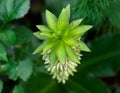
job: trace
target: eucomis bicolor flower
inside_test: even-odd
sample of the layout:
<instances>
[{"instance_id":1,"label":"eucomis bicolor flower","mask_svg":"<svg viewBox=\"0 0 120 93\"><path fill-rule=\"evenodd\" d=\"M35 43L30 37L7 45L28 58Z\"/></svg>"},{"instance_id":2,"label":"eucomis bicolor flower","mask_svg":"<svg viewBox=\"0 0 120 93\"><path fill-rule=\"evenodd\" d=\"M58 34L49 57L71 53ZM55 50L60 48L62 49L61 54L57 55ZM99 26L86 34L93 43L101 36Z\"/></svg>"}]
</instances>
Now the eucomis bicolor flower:
<instances>
[{"instance_id":1,"label":"eucomis bicolor flower","mask_svg":"<svg viewBox=\"0 0 120 93\"><path fill-rule=\"evenodd\" d=\"M76 72L76 68L79 63L80 65L80 61L81 57L80 51L90 51L89 49L84 42L81 41L81 37L83 36L85 32L89 30L92 26L88 25L80 25L83 19L73 20L75 21L69 22L70 18L70 5L67 5L67 7L62 9L62 10L58 18L53 14L50 11L46 10L46 16L47 26L45 25L37 25L37 27L40 31L33 33L38 39L43 40L42 44L35 50L33 54L40 53L42 54L43 58L44 61L45 59L45 66L49 72L53 75L53 78L56 78L58 81L59 82L65 83L66 79L67 81L70 75L73 75L74 72Z\"/></svg>"}]
</instances>

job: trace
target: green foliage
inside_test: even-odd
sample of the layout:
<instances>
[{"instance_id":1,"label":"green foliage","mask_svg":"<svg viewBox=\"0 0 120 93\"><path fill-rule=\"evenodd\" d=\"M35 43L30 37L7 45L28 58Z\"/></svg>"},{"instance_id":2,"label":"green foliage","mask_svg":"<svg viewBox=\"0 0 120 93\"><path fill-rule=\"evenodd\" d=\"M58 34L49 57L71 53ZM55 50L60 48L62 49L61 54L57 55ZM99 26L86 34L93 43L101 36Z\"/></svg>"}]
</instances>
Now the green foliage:
<instances>
[{"instance_id":1,"label":"green foliage","mask_svg":"<svg viewBox=\"0 0 120 93\"><path fill-rule=\"evenodd\" d=\"M0 61L6 61L4 62L8 61L6 51L3 45L0 43Z\"/></svg>"},{"instance_id":2,"label":"green foliage","mask_svg":"<svg viewBox=\"0 0 120 93\"><path fill-rule=\"evenodd\" d=\"M119 3L119 0L92 0L94 1L86 0L77 0L76 4L74 4L72 10L73 8L72 12L74 13L73 18L73 19L80 18L85 18L84 22L86 23L95 24L93 25L98 27L97 28L101 26L106 19L106 18L110 19L108 18L110 17L109 14L106 13L109 12L107 13L112 12L113 12L112 9L118 12L118 10L117 10L112 7L111 6L111 5ZM113 13L110 13L111 16L111 14L115 17L117 15ZM77 7L74 7L75 6Z\"/></svg>"},{"instance_id":3,"label":"green foliage","mask_svg":"<svg viewBox=\"0 0 120 93\"><path fill-rule=\"evenodd\" d=\"M14 62L14 60L12 59L10 59L9 62L8 66L9 65L7 72L8 77L13 80L17 80L18 76L19 77L24 81L26 81L30 76L32 72L33 68L33 64L31 60L29 59L27 59L19 61L19 63Z\"/></svg>"},{"instance_id":4,"label":"green foliage","mask_svg":"<svg viewBox=\"0 0 120 93\"><path fill-rule=\"evenodd\" d=\"M0 79L0 93L2 92L3 87L3 83Z\"/></svg>"},{"instance_id":5,"label":"green foliage","mask_svg":"<svg viewBox=\"0 0 120 93\"><path fill-rule=\"evenodd\" d=\"M8 1L10 0L0 0L0 18L2 22L0 23L0 78L2 78L1 76L4 75L5 75L9 78L8 80L10 80L10 79L16 81L20 79L19 78L25 81L29 78L32 73L33 69L33 66L32 59L30 59L32 55L33 50L36 45L33 44L33 41L36 42L35 44L37 44L37 43L36 39L34 38L30 29L24 26L18 26L14 24L8 26L7 23L12 20L22 18L28 11L30 7L30 1L28 0L20 0L18 1L14 0ZM13 93L24 93L22 88L21 85L16 85L13 91ZM0 83L0 93L1 93L3 87L4 79L3 80L3 84L1 80ZM30 48L28 45L28 44L32 46Z\"/></svg>"},{"instance_id":6,"label":"green foliage","mask_svg":"<svg viewBox=\"0 0 120 93\"><path fill-rule=\"evenodd\" d=\"M117 87L116 91L114 92L116 93L120 93L120 87Z\"/></svg>"},{"instance_id":7,"label":"green foliage","mask_svg":"<svg viewBox=\"0 0 120 93\"><path fill-rule=\"evenodd\" d=\"M25 93L23 87L20 85L16 85L13 90L12 93Z\"/></svg>"},{"instance_id":8,"label":"green foliage","mask_svg":"<svg viewBox=\"0 0 120 93\"><path fill-rule=\"evenodd\" d=\"M35 48L36 46L37 48L38 42L35 38L34 36L33 38L33 35L30 29L24 26L17 26L13 29L15 33L17 38L16 41L15 50L15 54L18 59L22 59L23 60L27 58L28 56L28 58L33 56L32 55L32 54Z\"/></svg>"},{"instance_id":9,"label":"green foliage","mask_svg":"<svg viewBox=\"0 0 120 93\"><path fill-rule=\"evenodd\" d=\"M120 7L119 3L120 5L120 0L117 0L117 2L114 2L110 1L110 7L108 9L107 7L106 14L108 17L111 25L119 29L120 29L119 23L120 21L120 11L119 13L120 8L119 5Z\"/></svg>"},{"instance_id":10,"label":"green foliage","mask_svg":"<svg viewBox=\"0 0 120 93\"><path fill-rule=\"evenodd\" d=\"M72 78L68 81L67 82L65 85L58 84L57 82L52 80L49 75L48 75L41 73L42 74L37 74L37 76L35 75L31 77L28 81L25 86L26 92L27 93L34 93L32 92L39 93L51 93L55 92L59 93L63 92L61 93L81 93L79 92L84 93L111 93L107 86L101 81L90 75L85 75L81 74L81 76L79 75L77 75L73 78ZM30 87L34 88L32 89L28 88Z\"/></svg>"},{"instance_id":11,"label":"green foliage","mask_svg":"<svg viewBox=\"0 0 120 93\"><path fill-rule=\"evenodd\" d=\"M18 72L16 68L17 68L17 62L16 62L11 58L10 57L9 62L7 65L8 65L6 70L8 71L6 72L9 78L13 80L17 80L18 76Z\"/></svg>"},{"instance_id":12,"label":"green foliage","mask_svg":"<svg viewBox=\"0 0 120 93\"><path fill-rule=\"evenodd\" d=\"M117 75L120 71L120 32L119 34L120 28L120 11L119 13L120 7L120 0L45 0L45 8L47 8L46 15L47 23L49 27L42 25L37 25L37 28L41 31L37 32L33 32L36 37L33 36L31 29L27 27L23 24L21 25L17 19L23 18L27 14L30 7L30 0L0 0L0 93L114 93L110 90L115 90L115 93L120 93L120 84L117 82L111 82L115 84L109 86L113 86L112 89L100 78L106 76L108 81L111 76L118 78L118 79L114 79L119 81L119 78ZM44 54L51 48L55 51L50 52L50 60L52 61L50 65L53 66L58 58L59 56L59 60L64 61L66 55L70 57L74 62L80 63L74 76L71 76L69 80L65 84L57 83L57 81L52 79L52 77L48 73L43 65L44 63L40 55L31 55L41 52L44 47ZM57 43L57 47L53 47L55 43L54 44L55 39L51 40L52 44L48 42L39 43L42 42L37 39L47 40L52 37L53 39L55 35L51 35L51 33L56 32L56 27L61 30L63 30L64 26L68 28L62 32L65 36L68 34L70 29L67 26L69 21L68 20L71 15L72 18L69 25L72 30L71 34L74 34L76 38L83 35L79 44L74 37L69 36L64 39L64 42L69 45L65 47L63 43L59 46ZM83 53L84 56L81 56L81 62L77 57L69 46L78 45L81 51L79 52L86 51L90 51L90 53ZM69 3L71 4L66 8L67 10L72 9L71 11L66 11L64 8L61 15L60 12L64 6L65 6ZM56 17L60 14L58 23L61 25L57 27ZM78 26L82 24L90 24L79 28ZM88 25L93 25L93 29L89 29L92 27ZM63 15L67 15L67 17L63 17ZM33 54L33 52L37 47L37 49ZM45 23L42 20L41 24ZM86 34L83 33L89 30ZM64 52L63 52L65 48L67 50ZM55 15L51 14L52 11ZM81 29L84 30L82 33ZM57 50L57 55L55 54ZM82 42L86 42L86 44ZM47 11L50 10L51 12ZM39 44L41 45L38 47ZM79 36L76 35L79 34Z\"/></svg>"},{"instance_id":13,"label":"green foliage","mask_svg":"<svg viewBox=\"0 0 120 93\"><path fill-rule=\"evenodd\" d=\"M29 78L32 73L33 68L33 64L31 60L32 59L26 59L24 60L19 62L18 67L17 65L18 76L24 81L25 81Z\"/></svg>"},{"instance_id":14,"label":"green foliage","mask_svg":"<svg viewBox=\"0 0 120 93\"><path fill-rule=\"evenodd\" d=\"M9 29L7 30L1 31L0 34L0 40L4 43L8 45L14 45L16 40L16 36L13 30Z\"/></svg>"},{"instance_id":15,"label":"green foliage","mask_svg":"<svg viewBox=\"0 0 120 93\"><path fill-rule=\"evenodd\" d=\"M90 75L82 75L81 73L81 76L75 76L75 78L71 80L67 83L67 88L69 85L69 92L72 93L72 92L75 93L111 93L107 86L102 82L94 77Z\"/></svg>"},{"instance_id":16,"label":"green foliage","mask_svg":"<svg viewBox=\"0 0 120 93\"><path fill-rule=\"evenodd\" d=\"M28 0L18 0L20 1L12 0L0 0L0 19L4 22L8 22L14 19L17 19L22 17L28 12L29 6L30 1Z\"/></svg>"},{"instance_id":17,"label":"green foliage","mask_svg":"<svg viewBox=\"0 0 120 93\"><path fill-rule=\"evenodd\" d=\"M83 64L81 64L80 71L83 72L81 71L85 70L94 74L97 76L112 76L116 74L120 71L120 61L119 63L120 58L119 55L120 57L120 42L119 44L120 39L120 35L115 35L111 33L110 32L109 34L102 36L91 42L90 47L91 51L92 50L90 54L85 54L85 56L83 56L83 61L82 59ZM110 42L114 42L114 46L112 43ZM101 48L99 47L100 45L101 47Z\"/></svg>"}]
</instances>

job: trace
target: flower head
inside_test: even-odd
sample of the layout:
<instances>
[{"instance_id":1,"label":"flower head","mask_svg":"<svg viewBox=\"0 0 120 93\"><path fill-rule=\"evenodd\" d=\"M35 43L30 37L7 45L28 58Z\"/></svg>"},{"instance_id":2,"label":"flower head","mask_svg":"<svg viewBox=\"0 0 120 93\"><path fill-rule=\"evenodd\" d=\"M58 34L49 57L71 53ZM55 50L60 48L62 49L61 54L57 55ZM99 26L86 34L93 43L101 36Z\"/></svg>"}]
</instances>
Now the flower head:
<instances>
[{"instance_id":1,"label":"flower head","mask_svg":"<svg viewBox=\"0 0 120 93\"><path fill-rule=\"evenodd\" d=\"M76 68L79 63L80 65L80 55L81 57L80 51L90 51L88 47L85 44L85 43L80 40L82 35L92 27L93 26L87 25L80 25L80 24L83 19L79 19L71 22L72 23L69 23L70 15L70 5L67 5L67 7L62 9L62 10L58 18L53 14L50 11L46 10L46 16L47 26L43 25L37 25L37 27L40 31L33 33L36 37L42 40L43 40L42 44L35 50L33 54L40 53L40 51L43 56L43 60L45 60L45 64L47 69L53 76L53 78L57 78L58 82L66 83L65 82L67 79L68 81L69 76L74 74L72 73L75 72L76 72Z\"/></svg>"}]
</instances>

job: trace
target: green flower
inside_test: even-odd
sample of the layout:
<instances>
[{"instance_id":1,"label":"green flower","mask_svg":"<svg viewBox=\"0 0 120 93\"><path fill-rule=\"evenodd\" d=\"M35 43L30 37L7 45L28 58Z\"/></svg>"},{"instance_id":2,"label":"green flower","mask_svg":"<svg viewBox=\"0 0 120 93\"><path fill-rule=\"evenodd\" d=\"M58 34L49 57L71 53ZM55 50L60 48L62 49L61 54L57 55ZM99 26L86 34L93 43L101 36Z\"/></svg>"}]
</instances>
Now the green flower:
<instances>
[{"instance_id":1,"label":"green flower","mask_svg":"<svg viewBox=\"0 0 120 93\"><path fill-rule=\"evenodd\" d=\"M81 36L83 36L85 32L89 30L92 26L88 25L79 25L83 19L79 19L71 22L72 23L69 23L70 15L70 5L66 6L68 7L62 9L62 11L57 19L55 15L50 12L51 11L46 10L46 16L47 26L43 25L37 25L37 27L40 31L33 33L36 37L42 40L43 40L42 44L35 50L33 54L40 53L40 51L43 56L43 60L45 60L45 64L47 69L53 76L53 78L57 78L58 82L66 83L65 82L67 79L68 81L69 76L74 74L72 73L75 72L76 72L76 68L79 63L80 65L80 55L81 57L80 51L90 51L88 47L87 47L85 43L80 40L81 38Z\"/></svg>"}]
</instances>

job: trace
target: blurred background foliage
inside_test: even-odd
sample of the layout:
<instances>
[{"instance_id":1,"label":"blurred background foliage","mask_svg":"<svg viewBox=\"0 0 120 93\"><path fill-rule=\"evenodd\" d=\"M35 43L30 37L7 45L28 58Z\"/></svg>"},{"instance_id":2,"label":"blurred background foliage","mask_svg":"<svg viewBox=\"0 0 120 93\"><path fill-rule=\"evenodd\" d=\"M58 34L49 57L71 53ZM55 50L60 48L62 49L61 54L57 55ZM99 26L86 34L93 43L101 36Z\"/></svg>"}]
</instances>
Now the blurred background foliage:
<instances>
[{"instance_id":1,"label":"blurred background foliage","mask_svg":"<svg viewBox=\"0 0 120 93\"><path fill-rule=\"evenodd\" d=\"M0 0L0 93L62 93L116 93L120 93L120 25L120 0L30 0L32 1L26 0ZM32 32L37 31L36 24L46 24L45 19L44 11L47 9L54 13L57 17L58 16L62 8L70 3L71 5L71 21L80 18L84 18L83 24L87 24L95 26L91 30L86 33L82 39L87 43L92 52L90 53L81 53L83 54L81 62L82 64L77 67L78 71L67 81L65 85L57 83L57 81L52 79L51 75L48 73L44 67L44 61L42 61L42 57L38 54L33 56L32 53L41 42L33 36Z\"/></svg>"}]
</instances>

